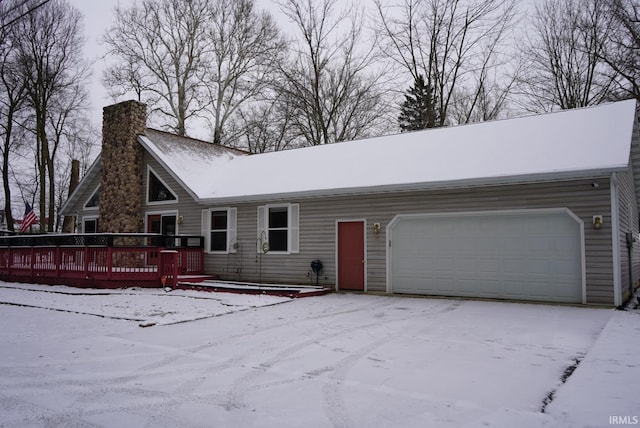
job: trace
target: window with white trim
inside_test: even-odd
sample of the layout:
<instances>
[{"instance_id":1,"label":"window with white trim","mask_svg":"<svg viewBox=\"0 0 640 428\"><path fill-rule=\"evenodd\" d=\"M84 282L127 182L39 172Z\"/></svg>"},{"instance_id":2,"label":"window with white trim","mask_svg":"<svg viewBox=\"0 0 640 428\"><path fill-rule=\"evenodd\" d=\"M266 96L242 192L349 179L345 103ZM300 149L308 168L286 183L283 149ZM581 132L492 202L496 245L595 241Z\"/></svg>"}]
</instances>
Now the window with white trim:
<instances>
[{"instance_id":1,"label":"window with white trim","mask_svg":"<svg viewBox=\"0 0 640 428\"><path fill-rule=\"evenodd\" d=\"M267 247L269 252L286 253L299 253L299 204L283 204L281 205L267 205L258 207L258 244L257 252L263 252ZM265 248L265 243L269 244Z\"/></svg>"},{"instance_id":2,"label":"window with white trim","mask_svg":"<svg viewBox=\"0 0 640 428\"><path fill-rule=\"evenodd\" d=\"M82 232L85 233L97 233L98 231L98 218L96 217L85 217L83 218L82 227Z\"/></svg>"},{"instance_id":3,"label":"window with white trim","mask_svg":"<svg viewBox=\"0 0 640 428\"><path fill-rule=\"evenodd\" d=\"M178 201L178 197L168 186L155 172L150 166L148 166L147 183L147 203L150 204L173 203Z\"/></svg>"},{"instance_id":4,"label":"window with white trim","mask_svg":"<svg viewBox=\"0 0 640 428\"><path fill-rule=\"evenodd\" d=\"M99 207L100 195L101 190L101 186L98 186L91 196L87 201L84 206L85 209L98 209Z\"/></svg>"},{"instance_id":5,"label":"window with white trim","mask_svg":"<svg viewBox=\"0 0 640 428\"><path fill-rule=\"evenodd\" d=\"M236 241L236 236L237 208L212 208L203 210L203 233L205 237L205 247L208 253L235 253L237 248Z\"/></svg>"}]
</instances>

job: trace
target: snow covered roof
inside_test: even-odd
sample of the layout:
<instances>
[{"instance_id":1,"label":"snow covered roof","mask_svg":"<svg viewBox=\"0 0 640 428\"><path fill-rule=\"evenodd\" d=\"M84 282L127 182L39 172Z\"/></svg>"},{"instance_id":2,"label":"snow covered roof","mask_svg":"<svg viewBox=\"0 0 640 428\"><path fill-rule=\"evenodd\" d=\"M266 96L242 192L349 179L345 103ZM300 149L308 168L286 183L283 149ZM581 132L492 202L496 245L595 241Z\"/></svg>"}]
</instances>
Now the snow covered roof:
<instances>
[{"instance_id":1,"label":"snow covered roof","mask_svg":"<svg viewBox=\"0 0 640 428\"><path fill-rule=\"evenodd\" d=\"M148 128L143 136L139 136L139 140L142 144L173 176L179 182L197 199L202 198L200 188L204 182L210 181L217 170L223 169L234 157L248 154L243 151L194 139L179 136L154 129Z\"/></svg>"},{"instance_id":2,"label":"snow covered roof","mask_svg":"<svg viewBox=\"0 0 640 428\"><path fill-rule=\"evenodd\" d=\"M634 99L592 107L510 119L420 131L313 147L255 155L246 155L203 142L188 144L173 141L165 133L151 132L140 138L141 143L199 200L220 203L244 200L260 200L290 197L345 194L522 182L537 180L572 178L621 170L628 168L636 105Z\"/></svg>"}]
</instances>

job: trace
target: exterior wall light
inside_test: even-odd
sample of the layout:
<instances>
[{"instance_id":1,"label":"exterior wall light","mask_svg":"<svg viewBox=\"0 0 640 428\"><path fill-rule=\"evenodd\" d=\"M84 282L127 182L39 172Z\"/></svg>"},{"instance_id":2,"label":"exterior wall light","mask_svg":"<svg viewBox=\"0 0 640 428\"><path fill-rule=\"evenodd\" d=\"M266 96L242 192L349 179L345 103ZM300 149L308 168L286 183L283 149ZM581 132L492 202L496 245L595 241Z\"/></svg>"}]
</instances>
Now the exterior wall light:
<instances>
[{"instance_id":1,"label":"exterior wall light","mask_svg":"<svg viewBox=\"0 0 640 428\"><path fill-rule=\"evenodd\" d=\"M181 214L179 217L178 215L177 222L178 224L182 224L183 222L183 217Z\"/></svg>"},{"instance_id":2,"label":"exterior wall light","mask_svg":"<svg viewBox=\"0 0 640 428\"><path fill-rule=\"evenodd\" d=\"M376 234L378 234L380 230L381 226L381 224L379 223L374 223L373 226L373 232Z\"/></svg>"},{"instance_id":3,"label":"exterior wall light","mask_svg":"<svg viewBox=\"0 0 640 428\"><path fill-rule=\"evenodd\" d=\"M597 215L593 216L593 228L596 230L600 230L603 223L603 216L601 215Z\"/></svg>"}]
</instances>

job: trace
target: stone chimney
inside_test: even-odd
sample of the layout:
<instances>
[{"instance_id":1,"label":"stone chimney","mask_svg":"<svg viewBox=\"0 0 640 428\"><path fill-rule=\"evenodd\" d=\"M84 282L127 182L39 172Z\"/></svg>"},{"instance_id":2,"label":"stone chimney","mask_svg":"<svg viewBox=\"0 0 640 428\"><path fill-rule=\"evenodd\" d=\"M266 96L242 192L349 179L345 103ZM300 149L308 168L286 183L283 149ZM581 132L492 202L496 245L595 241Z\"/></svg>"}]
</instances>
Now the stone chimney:
<instances>
[{"instance_id":1,"label":"stone chimney","mask_svg":"<svg viewBox=\"0 0 640 428\"><path fill-rule=\"evenodd\" d=\"M99 232L122 233L130 233L143 232L143 215L142 211L143 191L143 150L137 140L137 136L145 133L146 125L146 104L135 101L127 101L103 108L103 118L101 166L101 182Z\"/></svg>"}]
</instances>

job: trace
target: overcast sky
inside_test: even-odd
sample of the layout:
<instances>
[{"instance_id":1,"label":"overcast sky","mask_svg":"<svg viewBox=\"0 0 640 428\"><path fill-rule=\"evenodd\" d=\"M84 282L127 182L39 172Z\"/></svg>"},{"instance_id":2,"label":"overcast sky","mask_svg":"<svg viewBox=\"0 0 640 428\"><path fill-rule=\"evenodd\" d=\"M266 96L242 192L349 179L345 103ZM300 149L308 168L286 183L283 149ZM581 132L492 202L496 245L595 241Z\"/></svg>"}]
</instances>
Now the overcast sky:
<instances>
[{"instance_id":1,"label":"overcast sky","mask_svg":"<svg viewBox=\"0 0 640 428\"><path fill-rule=\"evenodd\" d=\"M101 83L102 70L105 62L102 58L105 52L104 47L98 42L105 30L111 24L113 15L113 9L118 3L123 4L133 3L135 0L70 0L70 3L80 10L84 16L85 38L86 36L85 49L85 57L89 60L95 62L92 68L93 73L91 77L91 82L88 88L92 105L91 116L92 121L99 130L101 127L102 113L102 107L111 103L106 91Z\"/></svg>"},{"instance_id":2,"label":"overcast sky","mask_svg":"<svg viewBox=\"0 0 640 428\"><path fill-rule=\"evenodd\" d=\"M91 119L96 129L101 130L102 118L102 108L113 103L101 82L103 70L106 62L103 58L105 51L105 47L100 41L105 31L113 23L113 10L117 5L126 6L136 3L136 0L68 0L71 4L81 11L84 16L85 38L85 56L87 60L94 62L92 69L93 73L88 87L91 103ZM270 0L260 0L256 2L262 9L271 4ZM193 135L196 137L205 139L210 137L206 131L201 131L202 135Z\"/></svg>"}]
</instances>

